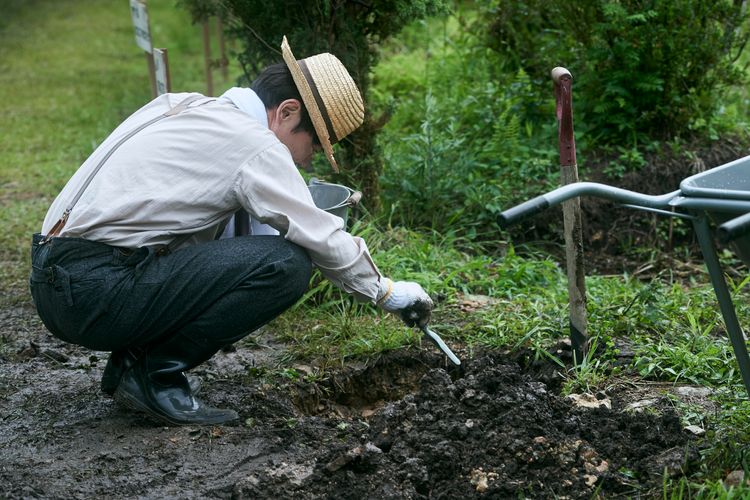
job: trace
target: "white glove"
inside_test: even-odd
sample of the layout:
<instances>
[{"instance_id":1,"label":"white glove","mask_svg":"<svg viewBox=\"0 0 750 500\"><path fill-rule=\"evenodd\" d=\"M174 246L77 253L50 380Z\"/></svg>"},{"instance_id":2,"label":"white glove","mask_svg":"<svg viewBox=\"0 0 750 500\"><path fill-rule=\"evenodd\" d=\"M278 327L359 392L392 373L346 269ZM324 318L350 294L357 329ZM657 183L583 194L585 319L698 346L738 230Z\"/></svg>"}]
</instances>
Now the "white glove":
<instances>
[{"instance_id":1,"label":"white glove","mask_svg":"<svg viewBox=\"0 0 750 500\"><path fill-rule=\"evenodd\" d=\"M389 312L399 314L402 320L410 327L417 325L422 326L427 324L430 319L433 303L430 297L419 284L412 282L405 282L403 281L393 282L390 279L388 292L382 297L378 303L380 307Z\"/></svg>"}]
</instances>

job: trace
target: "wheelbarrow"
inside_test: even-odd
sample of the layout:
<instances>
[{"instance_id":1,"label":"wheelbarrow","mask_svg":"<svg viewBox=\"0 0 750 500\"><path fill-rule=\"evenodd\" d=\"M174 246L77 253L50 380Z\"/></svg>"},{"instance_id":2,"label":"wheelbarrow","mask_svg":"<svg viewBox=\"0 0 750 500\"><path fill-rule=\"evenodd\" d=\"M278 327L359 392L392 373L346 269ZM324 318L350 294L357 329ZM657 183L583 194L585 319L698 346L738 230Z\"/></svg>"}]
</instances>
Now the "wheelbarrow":
<instances>
[{"instance_id":1,"label":"wheelbarrow","mask_svg":"<svg viewBox=\"0 0 750 500\"><path fill-rule=\"evenodd\" d=\"M717 254L714 237L724 243L728 243L746 265L750 266L750 175L750 155L681 180L679 190L661 195L648 195L599 183L579 182L568 184L506 210L497 217L500 227L507 227L568 200L583 196L591 196L617 202L627 207L644 210L670 217L682 218L692 222L729 337L737 360L744 385L750 396L750 360L746 344ZM716 227L716 235L712 231L712 227Z\"/></svg>"}]
</instances>

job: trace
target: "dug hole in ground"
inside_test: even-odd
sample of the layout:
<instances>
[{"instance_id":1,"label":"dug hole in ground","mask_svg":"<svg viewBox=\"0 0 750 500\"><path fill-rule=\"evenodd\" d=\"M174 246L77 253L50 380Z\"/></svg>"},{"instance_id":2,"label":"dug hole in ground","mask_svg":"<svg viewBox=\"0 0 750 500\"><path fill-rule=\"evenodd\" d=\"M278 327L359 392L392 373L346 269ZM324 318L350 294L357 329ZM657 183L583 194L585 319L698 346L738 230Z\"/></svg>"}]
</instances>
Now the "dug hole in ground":
<instances>
[{"instance_id":1,"label":"dug hole in ground","mask_svg":"<svg viewBox=\"0 0 750 500\"><path fill-rule=\"evenodd\" d=\"M584 498L660 494L665 475L676 477L689 472L701 438L683 427L664 394L668 385L624 383L591 398L575 400L560 395L562 379L555 364L530 360L529 353L467 350L452 344L463 363L456 368L432 345L389 352L371 360L346 363L342 368L295 380L270 376L285 348L273 342L273 331L263 330L259 343L238 345L232 352L222 352L194 372L203 378L202 397L210 404L237 410L241 417L237 425L216 427L165 427L121 408L99 391L99 380L108 356L59 342L47 332L30 306L16 306L0 310L0 330L3 340L0 370L0 481L3 497L91 498L96 497L199 498ZM311 367L297 366L298 373L315 372ZM684 397L696 397L695 391L685 391Z\"/></svg>"}]
</instances>

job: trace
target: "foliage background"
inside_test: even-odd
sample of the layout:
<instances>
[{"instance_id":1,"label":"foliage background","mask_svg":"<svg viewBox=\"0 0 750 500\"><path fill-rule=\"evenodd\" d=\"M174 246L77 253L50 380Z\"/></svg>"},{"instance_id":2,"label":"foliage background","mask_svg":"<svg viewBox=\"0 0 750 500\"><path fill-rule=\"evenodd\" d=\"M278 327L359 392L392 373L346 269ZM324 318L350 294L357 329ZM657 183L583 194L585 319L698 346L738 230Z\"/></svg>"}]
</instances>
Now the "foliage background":
<instances>
[{"instance_id":1,"label":"foliage background","mask_svg":"<svg viewBox=\"0 0 750 500\"><path fill-rule=\"evenodd\" d=\"M296 57L300 59L322 52L330 52L337 56L348 69L364 96L368 96L372 69L379 57L378 47L411 21L446 11L446 0L396 0L369 2L354 0L317 0L313 1L283 0L269 2L262 0L179 0L190 11L194 20L199 21L210 15L219 15L225 19L229 35L235 37L243 46L237 55L245 73L239 81L248 85L266 65L282 61L279 46L285 35ZM357 186L368 198L373 209L379 206L379 177L382 172L382 161L374 139L388 116L375 116L367 105L365 119L360 128L342 141L337 160L343 173L340 180Z\"/></svg>"}]
</instances>

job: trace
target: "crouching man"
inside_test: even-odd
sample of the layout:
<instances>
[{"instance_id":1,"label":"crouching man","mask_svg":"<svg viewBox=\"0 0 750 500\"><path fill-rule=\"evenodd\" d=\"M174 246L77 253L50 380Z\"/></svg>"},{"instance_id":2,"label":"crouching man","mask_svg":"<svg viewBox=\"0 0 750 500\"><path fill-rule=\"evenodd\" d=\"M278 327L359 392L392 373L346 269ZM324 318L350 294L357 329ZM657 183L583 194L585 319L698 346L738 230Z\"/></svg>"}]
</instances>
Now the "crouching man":
<instances>
[{"instance_id":1,"label":"crouching man","mask_svg":"<svg viewBox=\"0 0 750 500\"><path fill-rule=\"evenodd\" d=\"M346 232L342 219L317 208L296 166L309 166L313 153L322 150L335 169L332 145L360 126L364 115L363 101L349 73L337 58L327 52L296 61L285 38L282 43L283 63L267 67L249 89L236 87L217 99L196 94L166 94L157 98L123 121L79 168L50 207L40 233L33 237L30 289L40 317L51 332L64 341L111 353L101 383L102 390L128 407L171 424L221 424L238 418L234 410L209 407L198 399L187 371L211 358L219 349L244 337L291 307L306 292L313 264L337 286L358 298L400 315L410 325L427 323L432 307L431 299L417 283L392 281L379 273L363 240ZM247 236L217 240L227 219L240 208L245 210L255 219L280 231L280 236Z\"/></svg>"}]
</instances>

